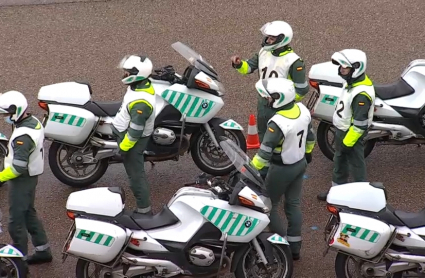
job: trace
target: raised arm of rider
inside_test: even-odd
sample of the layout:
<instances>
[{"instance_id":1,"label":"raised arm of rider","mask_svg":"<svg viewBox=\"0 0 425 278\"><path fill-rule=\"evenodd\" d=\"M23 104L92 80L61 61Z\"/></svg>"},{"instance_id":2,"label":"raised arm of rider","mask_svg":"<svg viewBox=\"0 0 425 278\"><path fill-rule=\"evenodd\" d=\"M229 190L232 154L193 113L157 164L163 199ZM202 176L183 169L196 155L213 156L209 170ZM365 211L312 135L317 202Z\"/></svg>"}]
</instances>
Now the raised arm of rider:
<instances>
[{"instance_id":1,"label":"raised arm of rider","mask_svg":"<svg viewBox=\"0 0 425 278\"><path fill-rule=\"evenodd\" d=\"M128 130L124 138L120 144L120 150L127 151L133 147L136 143L138 139L142 137L147 119L149 118L153 110L151 105L144 101L136 101L129 104L129 113L131 118Z\"/></svg>"},{"instance_id":2,"label":"raised arm of rider","mask_svg":"<svg viewBox=\"0 0 425 278\"><path fill-rule=\"evenodd\" d=\"M12 165L0 172L0 182L5 182L12 179L16 178L22 174L28 171L28 166L30 154L31 154L35 147L35 144L29 135L21 135L13 140L12 144L13 152L13 158Z\"/></svg>"},{"instance_id":3,"label":"raised arm of rider","mask_svg":"<svg viewBox=\"0 0 425 278\"><path fill-rule=\"evenodd\" d=\"M304 61L301 59L296 60L291 66L289 70L289 74L294 84L296 92L296 101L299 102L303 99L308 92L309 90L309 84L307 80L306 74L306 70Z\"/></svg>"},{"instance_id":4,"label":"raised arm of rider","mask_svg":"<svg viewBox=\"0 0 425 278\"><path fill-rule=\"evenodd\" d=\"M258 69L258 53L257 53L250 58L251 59L246 60L242 60L240 64L238 65L236 65L232 63L232 66L237 69L239 73L244 74L248 74L252 73L256 70Z\"/></svg>"},{"instance_id":5,"label":"raised arm of rider","mask_svg":"<svg viewBox=\"0 0 425 278\"><path fill-rule=\"evenodd\" d=\"M348 147L352 147L368 128L368 116L369 110L372 104L370 96L366 92L362 92L355 97L352 102L351 107L353 114L353 125L349 129L343 140L343 144Z\"/></svg>"},{"instance_id":6,"label":"raised arm of rider","mask_svg":"<svg viewBox=\"0 0 425 278\"><path fill-rule=\"evenodd\" d=\"M277 147L282 145L284 140L284 135L280 128L274 122L270 121L259 150L258 152L254 157L252 161L252 165L258 170L260 170L265 167L269 167L270 161L273 154L273 150Z\"/></svg>"}]
</instances>

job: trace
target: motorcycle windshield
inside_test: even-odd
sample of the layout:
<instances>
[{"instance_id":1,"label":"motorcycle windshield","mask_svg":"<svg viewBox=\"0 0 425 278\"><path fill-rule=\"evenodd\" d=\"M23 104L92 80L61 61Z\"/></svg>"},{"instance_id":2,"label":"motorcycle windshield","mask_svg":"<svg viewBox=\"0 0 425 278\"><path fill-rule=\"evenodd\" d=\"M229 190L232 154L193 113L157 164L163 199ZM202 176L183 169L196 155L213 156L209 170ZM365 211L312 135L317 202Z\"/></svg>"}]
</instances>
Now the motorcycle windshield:
<instances>
[{"instance_id":1,"label":"motorcycle windshield","mask_svg":"<svg viewBox=\"0 0 425 278\"><path fill-rule=\"evenodd\" d=\"M221 147L235 167L243 176L251 181L260 187L265 190L264 181L261 177L260 173L253 167L250 164L251 161L247 154L236 145L233 141L226 137L221 136L220 139L221 139L220 144Z\"/></svg>"},{"instance_id":2,"label":"motorcycle windshield","mask_svg":"<svg viewBox=\"0 0 425 278\"><path fill-rule=\"evenodd\" d=\"M198 69L203 72L209 75L218 80L218 76L217 72L213 69L212 65L205 60L201 55L186 45L181 42L176 42L171 45L173 49L186 59L190 64Z\"/></svg>"}]
</instances>

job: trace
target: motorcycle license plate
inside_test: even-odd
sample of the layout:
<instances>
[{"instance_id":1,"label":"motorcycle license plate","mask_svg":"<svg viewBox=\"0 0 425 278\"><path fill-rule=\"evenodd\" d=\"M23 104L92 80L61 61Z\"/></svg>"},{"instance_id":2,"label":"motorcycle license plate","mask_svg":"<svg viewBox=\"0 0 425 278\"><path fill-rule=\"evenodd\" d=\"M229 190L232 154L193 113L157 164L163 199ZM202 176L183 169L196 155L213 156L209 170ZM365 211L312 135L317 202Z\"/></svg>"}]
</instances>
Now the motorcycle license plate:
<instances>
[{"instance_id":1,"label":"motorcycle license plate","mask_svg":"<svg viewBox=\"0 0 425 278\"><path fill-rule=\"evenodd\" d=\"M46 114L45 113L42 121L43 128L44 126L45 128L48 119L48 115Z\"/></svg>"},{"instance_id":2,"label":"motorcycle license plate","mask_svg":"<svg viewBox=\"0 0 425 278\"><path fill-rule=\"evenodd\" d=\"M329 218L325 227L324 233L325 235L325 240L327 244L328 246L330 241L333 238L337 230L339 225L337 217L335 215L331 214Z\"/></svg>"},{"instance_id":3,"label":"motorcycle license plate","mask_svg":"<svg viewBox=\"0 0 425 278\"><path fill-rule=\"evenodd\" d=\"M314 90L316 91L313 91L312 95L309 100L307 104L307 108L311 111L313 110L314 112L314 109L317 103L317 99L318 100L320 95L318 91Z\"/></svg>"},{"instance_id":4,"label":"motorcycle license plate","mask_svg":"<svg viewBox=\"0 0 425 278\"><path fill-rule=\"evenodd\" d=\"M76 231L75 226L75 221L73 221L73 223L70 228L68 232L68 235L62 250L62 262L63 264L66 260L69 254L68 253L69 246L71 242L75 232Z\"/></svg>"}]
</instances>

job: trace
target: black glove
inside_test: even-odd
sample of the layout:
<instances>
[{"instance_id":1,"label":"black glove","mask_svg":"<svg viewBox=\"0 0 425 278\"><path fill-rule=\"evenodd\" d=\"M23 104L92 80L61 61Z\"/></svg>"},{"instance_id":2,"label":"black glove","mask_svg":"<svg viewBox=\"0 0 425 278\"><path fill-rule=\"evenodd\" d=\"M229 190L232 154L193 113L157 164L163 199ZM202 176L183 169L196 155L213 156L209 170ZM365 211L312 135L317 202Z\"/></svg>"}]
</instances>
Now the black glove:
<instances>
[{"instance_id":1,"label":"black glove","mask_svg":"<svg viewBox=\"0 0 425 278\"><path fill-rule=\"evenodd\" d=\"M312 153L306 153L305 156L306 160L308 164L312 162Z\"/></svg>"},{"instance_id":2,"label":"black glove","mask_svg":"<svg viewBox=\"0 0 425 278\"><path fill-rule=\"evenodd\" d=\"M349 153L352 151L352 147L349 147L347 146L343 143L341 144L342 146L341 152L348 154Z\"/></svg>"}]
</instances>

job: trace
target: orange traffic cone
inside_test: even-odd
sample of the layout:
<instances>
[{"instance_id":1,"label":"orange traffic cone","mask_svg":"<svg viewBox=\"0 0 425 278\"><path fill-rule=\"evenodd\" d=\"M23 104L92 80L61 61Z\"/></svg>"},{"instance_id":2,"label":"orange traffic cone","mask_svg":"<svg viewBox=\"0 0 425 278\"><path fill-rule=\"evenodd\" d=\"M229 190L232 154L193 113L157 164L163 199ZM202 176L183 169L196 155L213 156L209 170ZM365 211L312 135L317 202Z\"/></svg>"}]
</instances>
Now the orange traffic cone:
<instances>
[{"instance_id":1,"label":"orange traffic cone","mask_svg":"<svg viewBox=\"0 0 425 278\"><path fill-rule=\"evenodd\" d=\"M258 132L256 123L255 116L252 114L251 113L249 120L248 131L247 138L246 143L247 141L247 149L256 149L260 148L260 144Z\"/></svg>"}]
</instances>

